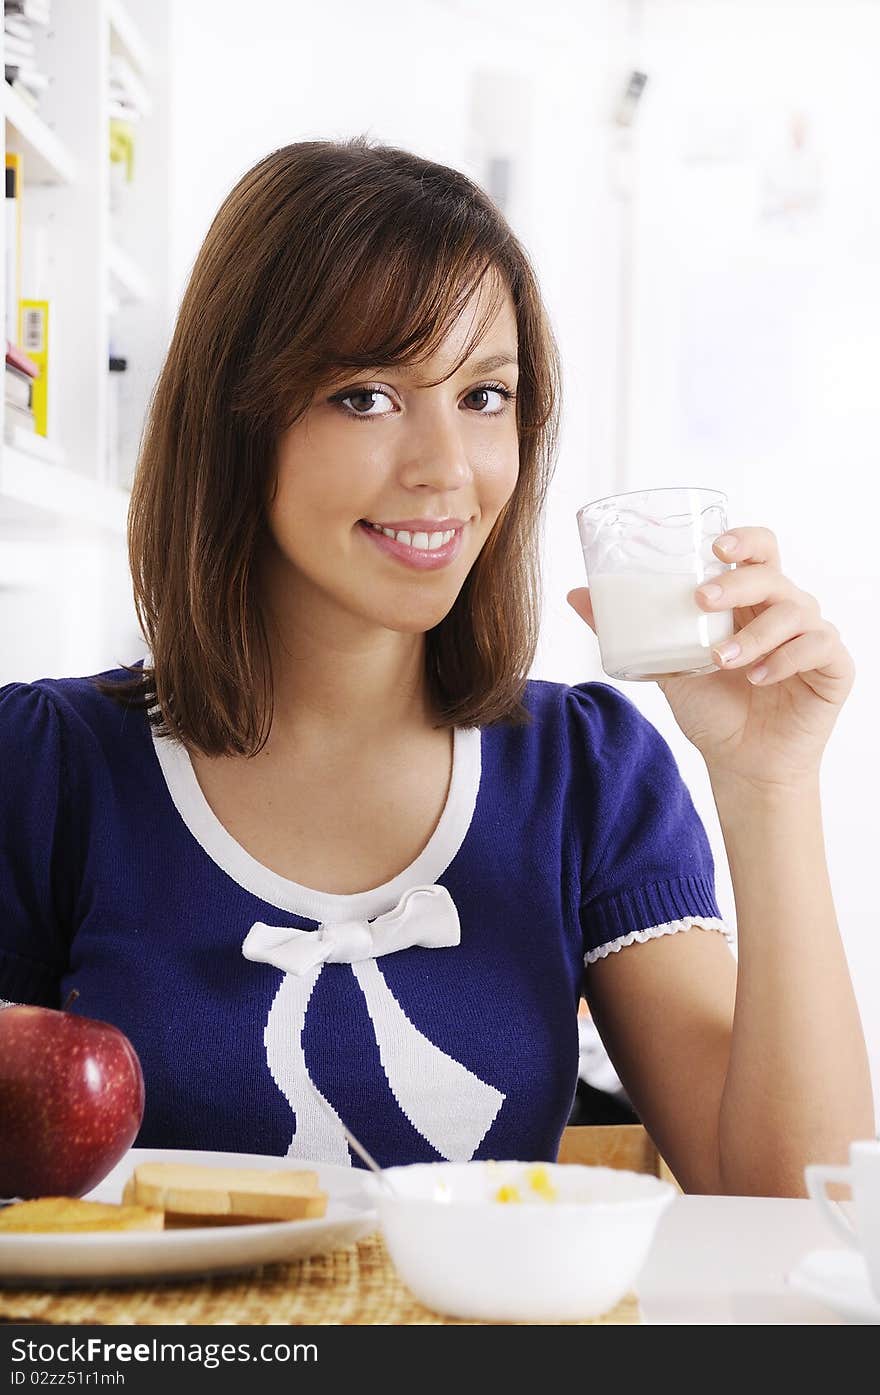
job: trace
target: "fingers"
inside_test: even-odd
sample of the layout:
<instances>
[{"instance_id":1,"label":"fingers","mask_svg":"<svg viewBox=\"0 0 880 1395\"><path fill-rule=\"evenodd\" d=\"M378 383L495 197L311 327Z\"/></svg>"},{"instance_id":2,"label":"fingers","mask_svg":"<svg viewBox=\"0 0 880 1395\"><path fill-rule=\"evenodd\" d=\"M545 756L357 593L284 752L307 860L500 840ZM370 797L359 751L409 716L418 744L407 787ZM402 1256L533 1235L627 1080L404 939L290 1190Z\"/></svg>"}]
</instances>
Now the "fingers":
<instances>
[{"instance_id":1,"label":"fingers","mask_svg":"<svg viewBox=\"0 0 880 1395\"><path fill-rule=\"evenodd\" d=\"M595 631L595 624L589 588L576 588L567 594L567 599L569 603L579 616Z\"/></svg>"},{"instance_id":2,"label":"fingers","mask_svg":"<svg viewBox=\"0 0 880 1395\"><path fill-rule=\"evenodd\" d=\"M767 563L757 563L720 574L696 588L695 596L701 608L712 611L719 611L791 600L816 603L796 586L776 568Z\"/></svg>"},{"instance_id":3,"label":"fingers","mask_svg":"<svg viewBox=\"0 0 880 1395\"><path fill-rule=\"evenodd\" d=\"M802 606L792 600L787 599L768 608L728 640L716 646L713 651L724 668L746 667L764 660L770 654L799 636L822 636L827 623L818 619L813 609ZM749 672L748 676L751 680L755 676Z\"/></svg>"},{"instance_id":4,"label":"fingers","mask_svg":"<svg viewBox=\"0 0 880 1395\"><path fill-rule=\"evenodd\" d=\"M821 628L799 636L778 647L762 659L760 663L746 675L751 683L762 686L768 686L796 675L818 674L827 679L852 681L853 665L835 627L825 621Z\"/></svg>"},{"instance_id":5,"label":"fingers","mask_svg":"<svg viewBox=\"0 0 880 1395\"><path fill-rule=\"evenodd\" d=\"M811 595L799 589L769 561L753 561L744 567L723 573L695 590L698 605L707 612L764 607L732 637L712 649L717 662L724 668L744 668L749 682L768 685L815 668L842 677L849 657L834 626L822 618L818 601ZM743 555L748 544L750 557L757 552L773 553L766 540L775 538L768 530L750 529L751 540L741 540Z\"/></svg>"},{"instance_id":6,"label":"fingers","mask_svg":"<svg viewBox=\"0 0 880 1395\"><path fill-rule=\"evenodd\" d=\"M770 530L762 527L741 527L731 529L713 542L713 550L726 561L734 561L737 565L749 563L764 563L777 571L781 566L781 559L778 541L775 534Z\"/></svg>"}]
</instances>

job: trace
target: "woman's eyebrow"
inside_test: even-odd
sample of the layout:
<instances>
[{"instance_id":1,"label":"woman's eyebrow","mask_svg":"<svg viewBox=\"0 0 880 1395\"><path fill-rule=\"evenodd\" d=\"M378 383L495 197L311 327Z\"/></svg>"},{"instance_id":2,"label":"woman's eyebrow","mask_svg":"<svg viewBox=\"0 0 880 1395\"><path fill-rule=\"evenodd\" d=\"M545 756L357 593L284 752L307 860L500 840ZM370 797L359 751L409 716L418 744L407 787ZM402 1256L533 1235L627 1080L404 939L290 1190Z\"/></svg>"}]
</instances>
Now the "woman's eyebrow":
<instances>
[{"instance_id":1,"label":"woman's eyebrow","mask_svg":"<svg viewBox=\"0 0 880 1395\"><path fill-rule=\"evenodd\" d=\"M478 361L472 365L472 371L478 374L490 372L505 366L519 366L516 354L506 351Z\"/></svg>"},{"instance_id":2,"label":"woman's eyebrow","mask_svg":"<svg viewBox=\"0 0 880 1395\"><path fill-rule=\"evenodd\" d=\"M466 370L477 375L487 373L505 366L519 366L516 354L511 351L501 351L496 354L474 362L465 362L458 371ZM396 365L393 371L406 376L412 376L419 371L419 367L410 365Z\"/></svg>"}]
</instances>

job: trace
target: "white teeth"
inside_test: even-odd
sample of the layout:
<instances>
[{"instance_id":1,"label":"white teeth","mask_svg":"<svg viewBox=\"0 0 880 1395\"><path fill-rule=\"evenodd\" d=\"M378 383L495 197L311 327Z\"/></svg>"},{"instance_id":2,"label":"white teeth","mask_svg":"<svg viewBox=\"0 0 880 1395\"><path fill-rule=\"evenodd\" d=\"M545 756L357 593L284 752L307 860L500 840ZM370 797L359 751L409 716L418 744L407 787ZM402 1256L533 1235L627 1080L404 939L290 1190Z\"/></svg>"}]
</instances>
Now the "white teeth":
<instances>
[{"instance_id":1,"label":"white teeth","mask_svg":"<svg viewBox=\"0 0 880 1395\"><path fill-rule=\"evenodd\" d=\"M396 531L370 522L370 527L379 532L404 544L420 550L435 550L451 541L455 534L454 529L443 532L434 532L430 534L421 531L414 534L407 530Z\"/></svg>"}]
</instances>

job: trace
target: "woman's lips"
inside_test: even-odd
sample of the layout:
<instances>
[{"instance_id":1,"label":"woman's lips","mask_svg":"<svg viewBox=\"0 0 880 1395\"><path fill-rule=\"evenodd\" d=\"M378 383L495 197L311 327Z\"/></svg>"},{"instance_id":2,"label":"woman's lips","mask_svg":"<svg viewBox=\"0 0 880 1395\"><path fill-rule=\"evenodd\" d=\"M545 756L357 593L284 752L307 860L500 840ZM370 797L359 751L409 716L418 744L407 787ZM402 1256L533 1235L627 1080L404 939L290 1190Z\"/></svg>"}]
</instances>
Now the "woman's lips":
<instances>
[{"instance_id":1,"label":"woman's lips","mask_svg":"<svg viewBox=\"0 0 880 1395\"><path fill-rule=\"evenodd\" d=\"M448 565L460 552L463 540L463 528L456 529L454 536L448 543L434 550L420 549L400 542L374 529L366 522L360 520L358 527L374 545L389 556L419 571L435 570Z\"/></svg>"}]
</instances>

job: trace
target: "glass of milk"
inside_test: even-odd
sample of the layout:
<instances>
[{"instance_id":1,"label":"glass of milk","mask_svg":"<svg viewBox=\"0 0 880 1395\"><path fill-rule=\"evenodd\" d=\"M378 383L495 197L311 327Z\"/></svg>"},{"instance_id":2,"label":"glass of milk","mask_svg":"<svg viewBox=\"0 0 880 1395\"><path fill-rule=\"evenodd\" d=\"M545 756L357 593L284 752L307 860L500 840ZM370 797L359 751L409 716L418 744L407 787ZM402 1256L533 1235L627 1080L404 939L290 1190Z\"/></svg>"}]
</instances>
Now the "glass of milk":
<instances>
[{"instance_id":1,"label":"glass of milk","mask_svg":"<svg viewBox=\"0 0 880 1395\"><path fill-rule=\"evenodd\" d=\"M609 676L620 680L647 681L674 674L701 674L718 670L710 650L734 633L733 610L711 613L701 610L693 592L703 582L731 568L712 552L712 542L726 530L727 495L719 491L693 487L667 487L620 494L588 503L577 514L603 668Z\"/></svg>"}]
</instances>

